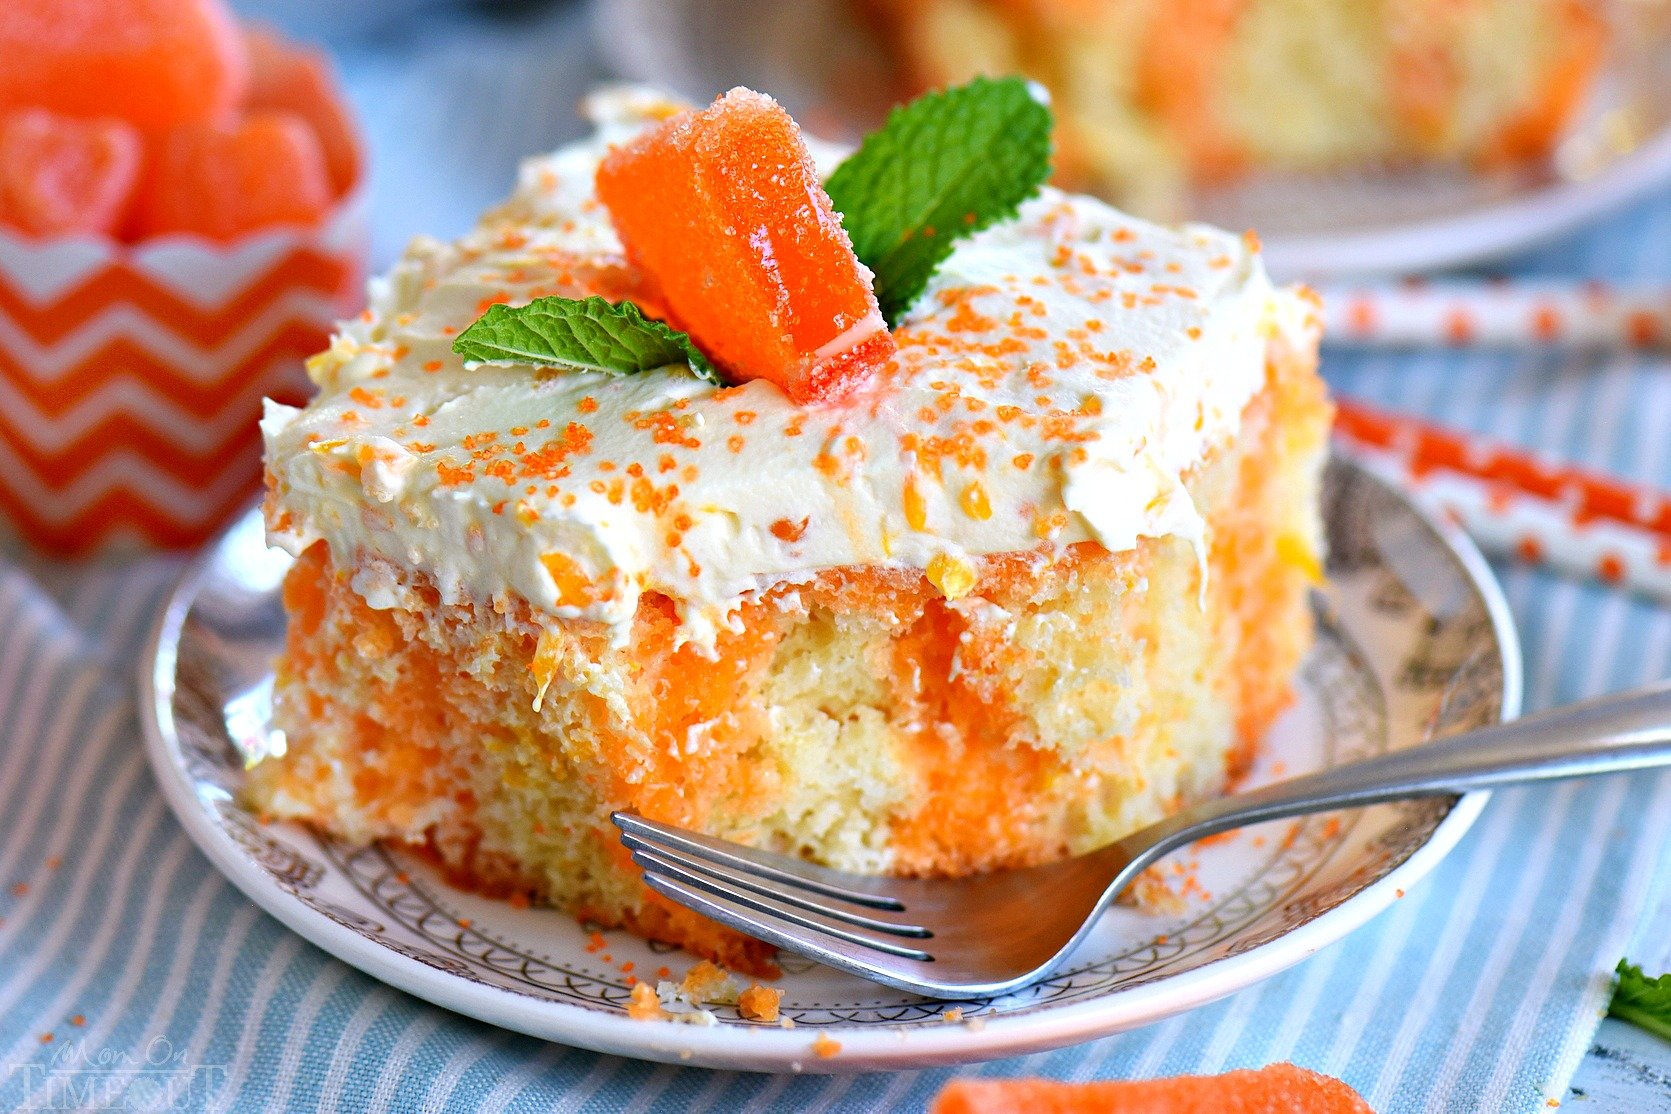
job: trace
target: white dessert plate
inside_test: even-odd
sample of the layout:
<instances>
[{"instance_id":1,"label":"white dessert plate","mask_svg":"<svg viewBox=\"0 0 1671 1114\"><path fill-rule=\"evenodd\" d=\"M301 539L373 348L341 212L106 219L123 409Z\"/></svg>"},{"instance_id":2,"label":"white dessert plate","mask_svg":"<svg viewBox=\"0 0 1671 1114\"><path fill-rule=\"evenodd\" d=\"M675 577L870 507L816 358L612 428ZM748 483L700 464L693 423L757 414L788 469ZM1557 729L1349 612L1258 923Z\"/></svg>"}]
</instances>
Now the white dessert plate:
<instances>
[{"instance_id":1,"label":"white dessert plate","mask_svg":"<svg viewBox=\"0 0 1671 1114\"><path fill-rule=\"evenodd\" d=\"M264 544L260 517L252 510L215 544L180 584L162 615L141 673L148 752L157 780L188 833L222 872L260 906L319 947L395 987L474 1018L551 1040L645 1059L762 1071L897 1069L1026 1053L1142 1026L1246 987L1305 958L1366 922L1427 873L1456 843L1486 803L1484 794L1380 806L1247 830L1164 863L1193 877L1180 910L1163 914L1118 906L1057 973L1020 993L962 1003L960 1021L944 1017L949 1004L894 991L785 956L782 1013L794 1027L744 1021L732 1007L715 1006L711 1025L628 1019L629 974L651 978L664 966L678 979L696 960L615 930L601 935L554 910L520 908L451 888L425 860L390 846L349 847L296 824L261 824L239 801L244 769L234 740L267 731L272 666L286 626L277 591L290 558ZM1300 675L1298 704L1274 728L1254 777L1255 783L1401 747L1518 713L1520 662L1513 626L1491 572L1469 541L1421 516L1398 491L1354 464L1336 459L1327 472L1328 584L1316 594L1320 636Z\"/></svg>"},{"instance_id":2,"label":"white dessert plate","mask_svg":"<svg viewBox=\"0 0 1671 1114\"><path fill-rule=\"evenodd\" d=\"M1573 229L1671 180L1671 40L1651 28L1626 28L1588 101L1550 158L1512 172L1482 175L1458 168L1379 169L1312 174L1257 174L1232 186L1196 191L1181 203L1185 215L1230 229L1257 228L1268 268L1281 280L1323 280L1414 273L1484 262L1514 253ZM594 7L597 43L618 72L701 101L740 83L772 93L809 128L830 138L854 138L881 119L897 85L886 50L854 14L855 0L808 0L767 6L745 0L603 0ZM1651 15L1639 5L1618 5L1618 17Z\"/></svg>"}]
</instances>

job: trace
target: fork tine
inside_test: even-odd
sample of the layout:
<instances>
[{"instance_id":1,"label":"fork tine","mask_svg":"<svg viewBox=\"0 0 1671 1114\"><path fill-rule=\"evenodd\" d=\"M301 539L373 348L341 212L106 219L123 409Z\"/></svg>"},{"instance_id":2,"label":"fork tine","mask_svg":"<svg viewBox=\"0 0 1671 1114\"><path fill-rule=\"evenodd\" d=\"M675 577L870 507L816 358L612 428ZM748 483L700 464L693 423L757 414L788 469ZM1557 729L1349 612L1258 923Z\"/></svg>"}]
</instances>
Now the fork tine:
<instances>
[{"instance_id":1,"label":"fork tine","mask_svg":"<svg viewBox=\"0 0 1671 1114\"><path fill-rule=\"evenodd\" d=\"M789 905L861 928L869 929L897 936L924 939L933 937L933 932L922 926L885 920L806 897L797 892L765 884L748 873L730 871L720 864L701 860L670 848L655 846L629 833L623 833L621 841L634 851L655 859L660 863L679 867L685 872L701 875L718 883L734 886Z\"/></svg>"},{"instance_id":2,"label":"fork tine","mask_svg":"<svg viewBox=\"0 0 1671 1114\"><path fill-rule=\"evenodd\" d=\"M830 945L791 931L792 925L808 932L898 957L922 961L933 961L931 953L860 933L844 925L811 916L785 904L747 890L730 888L717 880L680 867L646 850L637 850L631 857L644 871L644 881L659 892L748 933L797 951L811 950L821 955L831 955Z\"/></svg>"},{"instance_id":3,"label":"fork tine","mask_svg":"<svg viewBox=\"0 0 1671 1114\"><path fill-rule=\"evenodd\" d=\"M612 813L612 820L625 836L635 837L639 845L659 851L670 849L780 883L869 908L890 911L905 911L904 903L892 896L855 889L848 878L840 873L777 854L758 850L648 820L635 812L623 810Z\"/></svg>"}]
</instances>

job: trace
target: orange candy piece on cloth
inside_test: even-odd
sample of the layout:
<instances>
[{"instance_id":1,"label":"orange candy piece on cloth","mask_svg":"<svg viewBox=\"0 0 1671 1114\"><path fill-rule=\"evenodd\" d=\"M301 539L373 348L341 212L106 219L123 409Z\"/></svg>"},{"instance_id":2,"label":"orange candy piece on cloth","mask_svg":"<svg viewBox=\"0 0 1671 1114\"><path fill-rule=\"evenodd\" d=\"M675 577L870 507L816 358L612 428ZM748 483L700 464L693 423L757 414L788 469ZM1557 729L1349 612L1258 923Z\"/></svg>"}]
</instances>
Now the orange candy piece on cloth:
<instances>
[{"instance_id":1,"label":"orange candy piece on cloth","mask_svg":"<svg viewBox=\"0 0 1671 1114\"><path fill-rule=\"evenodd\" d=\"M608 154L598 170L596 186L631 261L642 270L677 326L691 335L698 347L735 380L768 379L802 404L845 394L893 355L894 344L876 303L869 272L858 262L793 120L773 99L746 89L734 89L703 111L681 114Z\"/></svg>"},{"instance_id":2,"label":"orange candy piece on cloth","mask_svg":"<svg viewBox=\"0 0 1671 1114\"><path fill-rule=\"evenodd\" d=\"M0 224L42 237L74 233L113 235L120 233L131 205L143 158L142 142L135 128L119 120L67 118L39 108L8 113L0 122Z\"/></svg>"},{"instance_id":3,"label":"orange candy piece on cloth","mask_svg":"<svg viewBox=\"0 0 1671 1114\"><path fill-rule=\"evenodd\" d=\"M1366 1102L1345 1082L1287 1063L1277 1063L1258 1070L1240 1070L1214 1076L1183 1076L1158 1080L1067 1083L1035 1079L953 1079L931 1105L931 1114L1205 1114L1374 1114Z\"/></svg>"},{"instance_id":4,"label":"orange candy piece on cloth","mask_svg":"<svg viewBox=\"0 0 1671 1114\"><path fill-rule=\"evenodd\" d=\"M281 224L316 224L333 203L329 178L319 140L305 121L290 113L256 113L236 124L189 125L172 130L159 144L138 203L135 223L140 237L186 231L222 241Z\"/></svg>"},{"instance_id":5,"label":"orange candy piece on cloth","mask_svg":"<svg viewBox=\"0 0 1671 1114\"><path fill-rule=\"evenodd\" d=\"M118 116L146 130L227 117L241 99L248 74L243 39L221 0L0 0L0 110L37 106L74 116Z\"/></svg>"},{"instance_id":6,"label":"orange candy piece on cloth","mask_svg":"<svg viewBox=\"0 0 1671 1114\"><path fill-rule=\"evenodd\" d=\"M334 191L339 195L350 189L360 177L361 141L325 55L316 50L285 41L273 32L253 27L246 34L250 61L250 80L246 103L250 111L281 111L295 114L311 125L321 146Z\"/></svg>"}]
</instances>

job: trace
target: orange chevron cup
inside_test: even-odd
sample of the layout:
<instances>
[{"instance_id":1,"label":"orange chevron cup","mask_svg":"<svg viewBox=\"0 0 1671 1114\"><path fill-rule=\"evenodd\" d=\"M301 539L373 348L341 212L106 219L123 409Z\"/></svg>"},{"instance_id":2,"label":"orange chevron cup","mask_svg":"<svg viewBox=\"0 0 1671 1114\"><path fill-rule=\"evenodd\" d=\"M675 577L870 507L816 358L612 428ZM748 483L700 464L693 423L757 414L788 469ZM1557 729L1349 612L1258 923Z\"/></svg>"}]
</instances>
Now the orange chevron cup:
<instances>
[{"instance_id":1,"label":"orange chevron cup","mask_svg":"<svg viewBox=\"0 0 1671 1114\"><path fill-rule=\"evenodd\" d=\"M353 311L361 292L366 222L364 195L356 192L317 229L278 229L219 244L186 234L158 237L133 246L85 236L35 241L0 228L0 515L40 548L73 555L106 548L189 547L204 541L260 488L260 441L257 426L263 395L296 402L306 397L302 360L325 346L334 320Z\"/></svg>"},{"instance_id":2,"label":"orange chevron cup","mask_svg":"<svg viewBox=\"0 0 1671 1114\"><path fill-rule=\"evenodd\" d=\"M334 321L358 309L368 240L361 140L323 56L262 30L239 28L220 0L4 0L0 13L0 112L0 517L43 550L75 555L111 548L188 547L204 541L259 490L261 398L301 401L308 389L302 361L327 345Z\"/></svg>"}]
</instances>

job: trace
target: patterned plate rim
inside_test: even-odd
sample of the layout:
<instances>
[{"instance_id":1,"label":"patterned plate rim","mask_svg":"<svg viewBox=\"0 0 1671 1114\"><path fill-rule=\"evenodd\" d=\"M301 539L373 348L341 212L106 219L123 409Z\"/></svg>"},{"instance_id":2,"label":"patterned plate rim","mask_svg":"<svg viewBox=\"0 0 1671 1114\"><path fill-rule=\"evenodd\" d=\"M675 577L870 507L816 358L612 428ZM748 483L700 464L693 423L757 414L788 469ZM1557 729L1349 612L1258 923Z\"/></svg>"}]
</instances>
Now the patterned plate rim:
<instances>
[{"instance_id":1,"label":"patterned plate rim","mask_svg":"<svg viewBox=\"0 0 1671 1114\"><path fill-rule=\"evenodd\" d=\"M811 1056L809 1034L795 1030L647 1023L475 982L435 968L359 933L278 886L227 833L201 799L187 774L172 713L179 639L214 546L183 574L156 622L140 666L141 719L149 762L168 803L192 840L227 878L257 905L307 940L380 981L450 1010L506 1029L600 1052L677 1064L771 1072L833 1072L893 1070L975 1061L1048 1050L1148 1024L1200 1006L1270 977L1346 936L1381 912L1435 867L1469 829L1490 797L1485 791L1464 795L1404 861L1371 885L1274 939L1182 972L1042 1012L990 1016L980 1028L956 1024L905 1029L884 1025L822 1028L840 1038L841 1055L826 1060ZM1521 652L1512 617L1495 576L1474 544L1459 529L1424 512L1398 488L1363 466L1346 459L1345 468L1398 500L1457 563L1486 614L1502 668L1501 719L1518 716L1521 700Z\"/></svg>"}]
</instances>

